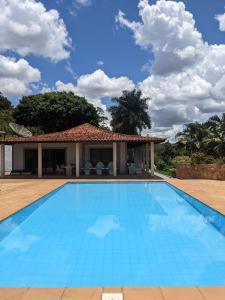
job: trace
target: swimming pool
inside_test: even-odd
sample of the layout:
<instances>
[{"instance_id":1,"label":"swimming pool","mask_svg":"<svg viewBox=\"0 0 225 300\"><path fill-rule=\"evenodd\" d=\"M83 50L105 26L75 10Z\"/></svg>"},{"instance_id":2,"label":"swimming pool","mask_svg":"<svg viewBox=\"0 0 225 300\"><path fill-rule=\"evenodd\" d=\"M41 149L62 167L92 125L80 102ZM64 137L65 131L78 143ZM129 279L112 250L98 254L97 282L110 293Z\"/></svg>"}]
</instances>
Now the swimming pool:
<instances>
[{"instance_id":1,"label":"swimming pool","mask_svg":"<svg viewBox=\"0 0 225 300\"><path fill-rule=\"evenodd\" d=\"M36 287L131 286L194 286L225 285L225 237L222 232L225 227L224 217L195 199L166 183L160 182L109 182L107 183L68 183L5 220L0 223L0 286L27 287Z\"/></svg>"}]
</instances>

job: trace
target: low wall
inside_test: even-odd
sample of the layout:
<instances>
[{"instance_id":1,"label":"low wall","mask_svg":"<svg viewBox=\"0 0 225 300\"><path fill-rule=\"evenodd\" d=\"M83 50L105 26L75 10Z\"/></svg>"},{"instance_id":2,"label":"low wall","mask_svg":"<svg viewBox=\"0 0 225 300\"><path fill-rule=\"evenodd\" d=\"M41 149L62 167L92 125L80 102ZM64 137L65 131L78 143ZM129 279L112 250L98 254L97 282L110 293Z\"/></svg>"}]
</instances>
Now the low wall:
<instances>
[{"instance_id":1,"label":"low wall","mask_svg":"<svg viewBox=\"0 0 225 300\"><path fill-rule=\"evenodd\" d=\"M196 165L188 164L179 164L176 169L176 177L180 179L206 179L221 180L225 180L225 165L207 164L198 164L200 165L194 164Z\"/></svg>"}]
</instances>

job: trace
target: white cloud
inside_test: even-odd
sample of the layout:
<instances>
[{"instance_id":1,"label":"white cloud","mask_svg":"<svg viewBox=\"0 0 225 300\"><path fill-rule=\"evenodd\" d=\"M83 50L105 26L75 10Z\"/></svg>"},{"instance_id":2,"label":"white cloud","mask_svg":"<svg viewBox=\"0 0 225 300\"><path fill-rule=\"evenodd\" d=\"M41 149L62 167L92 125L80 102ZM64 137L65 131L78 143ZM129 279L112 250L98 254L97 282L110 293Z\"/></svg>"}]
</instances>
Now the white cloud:
<instances>
[{"instance_id":1,"label":"white cloud","mask_svg":"<svg viewBox=\"0 0 225 300\"><path fill-rule=\"evenodd\" d=\"M195 22L191 13L185 10L185 6L182 2L178 2L161 0L154 5L149 5L147 1L140 1L139 6L139 14L143 22L131 22L127 20L123 12L120 11L116 17L116 21L123 26L127 27L132 30L136 44L145 49L149 49L153 51L155 58L152 69L155 73L169 73L173 71L179 71L187 65L194 64L196 60L202 54L199 51L203 44L202 37L195 27Z\"/></svg>"},{"instance_id":2,"label":"white cloud","mask_svg":"<svg viewBox=\"0 0 225 300\"><path fill-rule=\"evenodd\" d=\"M105 105L102 102L102 98L107 97L115 97L120 96L123 90L132 90L135 86L133 82L126 77L110 77L105 74L102 70L99 69L92 73L80 76L77 80L77 84L69 83L64 83L61 81L56 81L56 90L59 91L73 92L74 94L85 97L86 99L96 107L101 107L106 115L110 121L110 115L107 110Z\"/></svg>"},{"instance_id":3,"label":"white cloud","mask_svg":"<svg viewBox=\"0 0 225 300\"><path fill-rule=\"evenodd\" d=\"M66 71L71 74L71 76L75 79L77 79L78 76L76 72L75 73L70 62L68 60L65 67L65 69Z\"/></svg>"},{"instance_id":4,"label":"white cloud","mask_svg":"<svg viewBox=\"0 0 225 300\"><path fill-rule=\"evenodd\" d=\"M56 89L60 91L71 91L78 95L83 96L94 103L97 102L98 104L102 97L113 97L120 96L122 91L126 89L129 90L133 89L135 86L133 82L126 77L110 77L105 74L102 70L99 69L92 73L80 76L77 80L77 84L75 85L71 83L66 84L60 81L56 81Z\"/></svg>"},{"instance_id":5,"label":"white cloud","mask_svg":"<svg viewBox=\"0 0 225 300\"><path fill-rule=\"evenodd\" d=\"M225 31L225 12L224 14L216 15L215 18L219 23L219 27L220 31Z\"/></svg>"},{"instance_id":6,"label":"white cloud","mask_svg":"<svg viewBox=\"0 0 225 300\"><path fill-rule=\"evenodd\" d=\"M27 94L30 92L30 86L32 83L39 82L41 78L41 75L39 70L31 66L26 60L22 59L16 60L15 58L7 57L0 55L0 91L5 95L9 97L12 96L19 96Z\"/></svg>"},{"instance_id":7,"label":"white cloud","mask_svg":"<svg viewBox=\"0 0 225 300\"><path fill-rule=\"evenodd\" d=\"M77 88L79 93L91 98L113 97L120 96L122 91L128 89L126 90L130 90L134 88L134 84L131 80L124 76L122 77L110 77L105 74L101 69L99 69L92 73L80 76L77 81Z\"/></svg>"},{"instance_id":8,"label":"white cloud","mask_svg":"<svg viewBox=\"0 0 225 300\"><path fill-rule=\"evenodd\" d=\"M73 16L77 16L77 13L80 8L85 7L91 6L92 2L92 0L74 0L69 7L67 7L68 12Z\"/></svg>"},{"instance_id":9,"label":"white cloud","mask_svg":"<svg viewBox=\"0 0 225 300\"><path fill-rule=\"evenodd\" d=\"M0 7L1 14L0 21L0 50L4 51L7 50L12 50L23 56L31 54L38 55L49 58L56 62L68 58L70 54L68 50L71 44L71 42L63 20L61 19L57 10L51 10L47 11L43 4L34 0L25 0L21 1L15 0L0 0Z\"/></svg>"},{"instance_id":10,"label":"white cloud","mask_svg":"<svg viewBox=\"0 0 225 300\"><path fill-rule=\"evenodd\" d=\"M104 62L100 60L101 61L97 61L97 65L100 66L104 65Z\"/></svg>"},{"instance_id":11,"label":"white cloud","mask_svg":"<svg viewBox=\"0 0 225 300\"><path fill-rule=\"evenodd\" d=\"M76 3L81 6L87 6L91 5L92 1L93 0L75 0Z\"/></svg>"},{"instance_id":12,"label":"white cloud","mask_svg":"<svg viewBox=\"0 0 225 300\"><path fill-rule=\"evenodd\" d=\"M139 87L145 96L149 96L152 98L149 103L149 110L153 120L154 127L152 131L162 135L174 133L185 123L193 120L203 121L213 114L217 113L224 112L225 108L225 45L210 45L204 41L200 32L196 29L194 19L192 14L186 10L184 3L172 1L159 0L154 4L149 4L147 0L141 0L139 3L139 13L141 20L140 22L134 22L127 20L123 12L120 11L115 20L122 26L129 28L133 33L135 43L142 48L153 51L154 59L149 69L148 63L144 68L146 72L148 68L150 75L146 79L139 83Z\"/></svg>"}]
</instances>

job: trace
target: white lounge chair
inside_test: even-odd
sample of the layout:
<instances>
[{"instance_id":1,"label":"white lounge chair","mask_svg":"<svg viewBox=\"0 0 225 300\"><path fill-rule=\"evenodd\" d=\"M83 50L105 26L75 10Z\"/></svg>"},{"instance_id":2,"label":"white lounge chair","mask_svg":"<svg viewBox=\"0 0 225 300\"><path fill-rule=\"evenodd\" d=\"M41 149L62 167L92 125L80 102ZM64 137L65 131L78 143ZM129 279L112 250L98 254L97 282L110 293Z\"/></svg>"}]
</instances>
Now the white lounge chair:
<instances>
[{"instance_id":1,"label":"white lounge chair","mask_svg":"<svg viewBox=\"0 0 225 300\"><path fill-rule=\"evenodd\" d=\"M131 163L128 168L129 174L130 175L135 175L136 171L136 168L134 163Z\"/></svg>"},{"instance_id":2,"label":"white lounge chair","mask_svg":"<svg viewBox=\"0 0 225 300\"><path fill-rule=\"evenodd\" d=\"M101 161L97 163L96 166L96 174L98 175L102 175L103 167L104 169L104 165Z\"/></svg>"},{"instance_id":3,"label":"white lounge chair","mask_svg":"<svg viewBox=\"0 0 225 300\"><path fill-rule=\"evenodd\" d=\"M141 175L142 173L142 168L138 166L137 167L135 163L131 163L128 169L129 171L129 175Z\"/></svg>"},{"instance_id":4,"label":"white lounge chair","mask_svg":"<svg viewBox=\"0 0 225 300\"><path fill-rule=\"evenodd\" d=\"M56 167L56 171L57 175L64 175L64 169L62 168L58 165Z\"/></svg>"},{"instance_id":5,"label":"white lounge chair","mask_svg":"<svg viewBox=\"0 0 225 300\"><path fill-rule=\"evenodd\" d=\"M90 175L91 168L93 168L92 163L89 161L87 161L84 166L84 174L86 175Z\"/></svg>"},{"instance_id":6,"label":"white lounge chair","mask_svg":"<svg viewBox=\"0 0 225 300\"><path fill-rule=\"evenodd\" d=\"M111 162L109 162L107 166L107 167L109 171L109 175L113 175L113 163Z\"/></svg>"}]
</instances>

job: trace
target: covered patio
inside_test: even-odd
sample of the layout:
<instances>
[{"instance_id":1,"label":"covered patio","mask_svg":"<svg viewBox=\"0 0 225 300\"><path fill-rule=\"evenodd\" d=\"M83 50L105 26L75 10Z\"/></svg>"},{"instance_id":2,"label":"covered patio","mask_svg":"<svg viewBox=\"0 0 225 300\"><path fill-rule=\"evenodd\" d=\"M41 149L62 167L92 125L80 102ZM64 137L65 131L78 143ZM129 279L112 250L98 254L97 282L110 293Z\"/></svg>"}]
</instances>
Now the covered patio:
<instances>
[{"instance_id":1,"label":"covered patio","mask_svg":"<svg viewBox=\"0 0 225 300\"><path fill-rule=\"evenodd\" d=\"M157 137L121 134L98 128L89 124L84 124L65 131L29 137L13 137L0 140L0 165L1 177L5 177L5 145L12 145L12 169L11 176L17 176L36 177L40 178L48 176L69 177L94 176L92 175L103 176L111 176L116 177L120 175L143 175L150 177L154 177L154 145L165 141Z\"/></svg>"}]
</instances>

